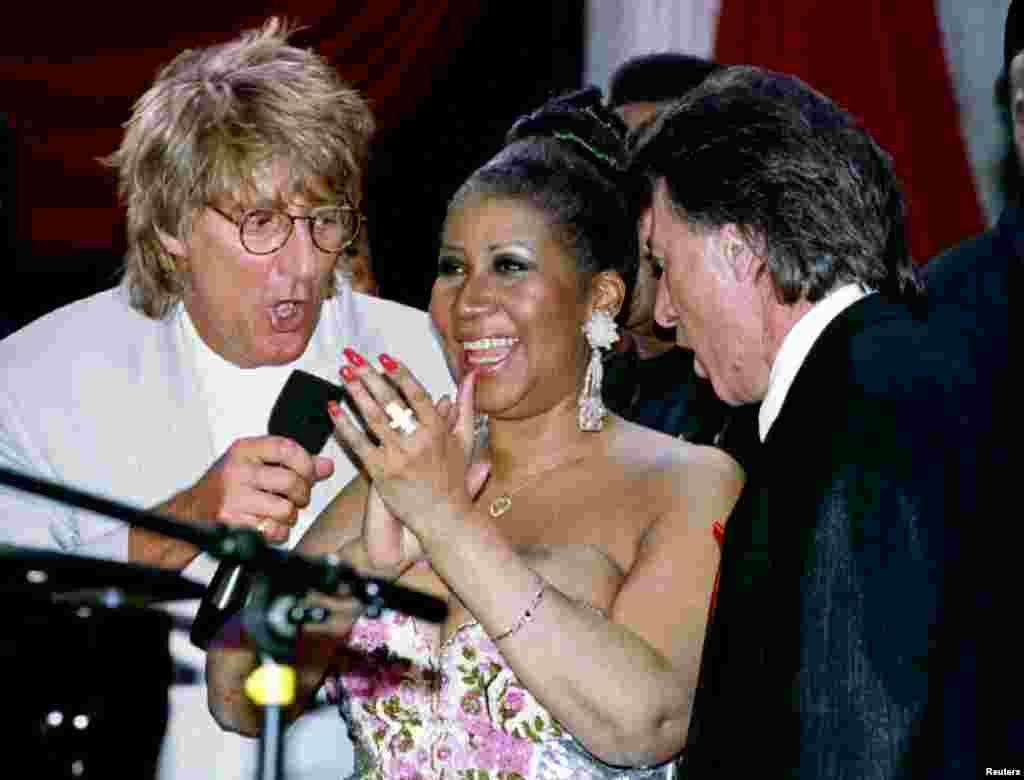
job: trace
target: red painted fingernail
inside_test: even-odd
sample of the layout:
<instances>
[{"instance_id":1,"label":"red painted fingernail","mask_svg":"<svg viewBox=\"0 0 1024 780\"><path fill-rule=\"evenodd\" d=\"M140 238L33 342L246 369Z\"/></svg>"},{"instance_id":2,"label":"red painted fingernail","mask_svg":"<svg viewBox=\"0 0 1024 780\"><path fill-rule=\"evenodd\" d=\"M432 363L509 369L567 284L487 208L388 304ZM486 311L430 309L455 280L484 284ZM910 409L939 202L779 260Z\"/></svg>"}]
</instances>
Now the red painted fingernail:
<instances>
[{"instance_id":1,"label":"red painted fingernail","mask_svg":"<svg viewBox=\"0 0 1024 780\"><path fill-rule=\"evenodd\" d=\"M339 407L336 401L332 400L327 401L327 410L329 414L332 418L337 417L340 411Z\"/></svg>"},{"instance_id":2,"label":"red painted fingernail","mask_svg":"<svg viewBox=\"0 0 1024 780\"><path fill-rule=\"evenodd\" d=\"M340 373L345 380L345 381L350 382L354 381L355 377L355 372L350 366L344 366L340 369Z\"/></svg>"},{"instance_id":3,"label":"red painted fingernail","mask_svg":"<svg viewBox=\"0 0 1024 780\"><path fill-rule=\"evenodd\" d=\"M366 365L366 360L356 351L350 348L345 348L344 354L351 364L357 367L362 367Z\"/></svg>"},{"instance_id":4,"label":"red painted fingernail","mask_svg":"<svg viewBox=\"0 0 1024 780\"><path fill-rule=\"evenodd\" d=\"M725 533L724 528L720 521L714 521L713 526L713 534L715 538L720 545L724 542L724 537Z\"/></svg>"},{"instance_id":5,"label":"red painted fingernail","mask_svg":"<svg viewBox=\"0 0 1024 780\"><path fill-rule=\"evenodd\" d=\"M398 363L386 353L382 353L379 358L381 364L387 371L394 371L398 369Z\"/></svg>"}]
</instances>

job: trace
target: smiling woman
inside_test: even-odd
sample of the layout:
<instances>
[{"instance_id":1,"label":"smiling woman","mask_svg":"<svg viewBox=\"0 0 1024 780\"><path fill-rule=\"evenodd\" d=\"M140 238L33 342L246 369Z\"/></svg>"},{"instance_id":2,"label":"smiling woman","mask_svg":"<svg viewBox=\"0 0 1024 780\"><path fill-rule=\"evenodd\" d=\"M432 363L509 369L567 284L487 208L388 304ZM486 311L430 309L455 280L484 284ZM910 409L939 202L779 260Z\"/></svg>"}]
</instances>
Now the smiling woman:
<instances>
[{"instance_id":1,"label":"smiling woman","mask_svg":"<svg viewBox=\"0 0 1024 780\"><path fill-rule=\"evenodd\" d=\"M472 367L478 367L477 406L484 414L526 415L582 388L590 351L580 329L594 310L625 320L624 306L635 281L638 254L631 182L625 175L626 160L620 137L625 129L611 113L597 113L594 92L585 91L560 105L557 101L518 121L509 134L509 146L470 177L453 196L444 227L438 271L430 306L432 317L446 340L446 350L458 380Z\"/></svg>"},{"instance_id":2,"label":"smiling woman","mask_svg":"<svg viewBox=\"0 0 1024 780\"><path fill-rule=\"evenodd\" d=\"M475 368L477 375L476 409L485 414L530 415L575 392L582 382L586 347L579 331L587 301L582 295L575 263L553 233L544 214L528 204L506 197L475 194L462 198L460 206L451 209L445 228L437 278L431 301L431 315L441 334L457 380Z\"/></svg>"},{"instance_id":3,"label":"smiling woman","mask_svg":"<svg viewBox=\"0 0 1024 780\"><path fill-rule=\"evenodd\" d=\"M357 746L357 775L387 780L441 765L459 773L494 772L534 779L578 773L586 777L675 778L686 737L718 558L713 526L728 516L742 483L741 471L729 457L608 416L599 431L582 426L578 409L592 352L612 339L611 318L621 313L638 255L631 182L625 177L623 127L589 89L553 100L512 127L506 148L469 178L450 201L429 311L459 386L458 400L433 402L405 363L381 355L384 377L364 356L350 350L342 376L370 431L357 430L342 413L334 416L339 438L361 459L371 482L340 494L299 544L307 554L337 553L354 565L448 600L450 618L439 628L387 611L375 622L343 599L328 600L335 622L313 630L343 638L329 649L343 716ZM236 692L256 659L235 646L212 651L208 668L220 684L210 706L224 725L246 732L259 726ZM329 658L303 659L303 679L320 682ZM411 411L416 422L396 431L398 409ZM473 437L479 412L487 416L487 436Z\"/></svg>"},{"instance_id":4,"label":"smiling woman","mask_svg":"<svg viewBox=\"0 0 1024 780\"><path fill-rule=\"evenodd\" d=\"M504 768L533 778L574 769L597 777L616 767L621 776L672 777L684 742L717 559L713 525L727 516L742 481L737 465L717 450L696 447L612 417L595 432L577 411L585 403L591 354L615 338L612 318L625 319L623 305L634 280L638 255L635 183L627 177L622 124L601 106L597 90L586 90L553 100L515 124L502 151L467 179L452 198L445 223L429 311L459 384L462 420L474 411L488 417L488 437L483 454L491 473L483 489L462 497L423 494L441 453L435 446L396 443L407 455L379 473L374 452L367 452L366 463L388 508L417 536L432 566L407 570L408 580L450 599L453 615L437 637L417 626L432 650L405 655L414 665L436 663L452 680L462 676L446 647L461 648L462 658L479 656L497 683L480 689L481 707L471 704L472 690L441 688L443 722L414 735L413 743L426 745L434 730L469 769L491 769L483 755L500 743L517 756ZM366 694L361 666L341 675L350 688L345 714L356 735L373 726L363 713L379 710L376 693ZM366 415L388 400L388 391L362 368L348 384ZM364 743L367 764L390 777L387 757ZM395 621L387 647L404 650L408 623ZM654 597L671 593L672 615L653 609ZM407 398L417 396L408 376L391 371ZM386 473L401 473L406 483L423 480L415 490L396 486ZM483 722L465 730L450 726L469 717ZM365 623L358 622L351 641L358 648ZM360 438L341 428L351 447L361 447ZM420 407L416 416L429 425L431 412Z\"/></svg>"}]
</instances>

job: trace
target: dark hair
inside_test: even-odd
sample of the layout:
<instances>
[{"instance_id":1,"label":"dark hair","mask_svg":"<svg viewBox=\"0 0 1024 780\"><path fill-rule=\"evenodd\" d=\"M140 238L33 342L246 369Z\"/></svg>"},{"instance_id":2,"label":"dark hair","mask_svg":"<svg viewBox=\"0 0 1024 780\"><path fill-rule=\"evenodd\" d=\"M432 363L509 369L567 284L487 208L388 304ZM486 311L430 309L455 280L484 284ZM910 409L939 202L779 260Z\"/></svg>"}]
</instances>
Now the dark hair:
<instances>
[{"instance_id":1,"label":"dark hair","mask_svg":"<svg viewBox=\"0 0 1024 780\"><path fill-rule=\"evenodd\" d=\"M541 108L518 119L506 135L506 145L500 153L472 174L454 195L449 207L458 205L471 195L483 194L524 200L546 216L556 235L575 259L584 284L598 271L613 270L621 274L626 286L626 296L618 320L625 322L636 276L639 254L636 224L640 208L638 179L630 170L625 140L626 128L619 117L602 105L600 89L592 87L548 100Z\"/></svg>"},{"instance_id":2,"label":"dark hair","mask_svg":"<svg viewBox=\"0 0 1024 780\"><path fill-rule=\"evenodd\" d=\"M706 59L679 52L660 52L632 58L621 64L612 74L608 88L608 105L613 108L626 104L640 102L661 102L679 98L701 83L706 77L723 66Z\"/></svg>"},{"instance_id":3,"label":"dark hair","mask_svg":"<svg viewBox=\"0 0 1024 780\"><path fill-rule=\"evenodd\" d=\"M1004 25L1004 56L1003 75L1008 78L1011 63L1014 58L1024 47L1024 4L1015 0L1011 0Z\"/></svg>"},{"instance_id":4,"label":"dark hair","mask_svg":"<svg viewBox=\"0 0 1024 780\"><path fill-rule=\"evenodd\" d=\"M667 110L635 140L634 167L655 179L665 178L668 192L681 218L703 230L735 224L755 251L764 258L780 302L817 301L841 283L858 282L888 294L914 299L921 293L906 245L903 198L889 157L852 115L796 77L752 67L732 66L714 75Z\"/></svg>"}]
</instances>

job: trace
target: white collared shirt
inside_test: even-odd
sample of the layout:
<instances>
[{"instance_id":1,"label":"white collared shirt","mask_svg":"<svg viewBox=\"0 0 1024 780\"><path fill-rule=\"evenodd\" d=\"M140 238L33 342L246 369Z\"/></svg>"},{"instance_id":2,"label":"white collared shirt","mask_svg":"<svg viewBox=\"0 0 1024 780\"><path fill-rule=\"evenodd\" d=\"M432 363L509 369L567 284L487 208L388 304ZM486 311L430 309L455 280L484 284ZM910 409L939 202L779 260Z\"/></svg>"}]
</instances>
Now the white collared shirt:
<instances>
[{"instance_id":1,"label":"white collared shirt","mask_svg":"<svg viewBox=\"0 0 1024 780\"><path fill-rule=\"evenodd\" d=\"M785 336L770 371L768 389L759 411L759 438L763 442L780 412L793 381L814 344L831 321L846 309L865 296L873 292L858 283L850 283L837 288L818 302L799 319Z\"/></svg>"}]
</instances>

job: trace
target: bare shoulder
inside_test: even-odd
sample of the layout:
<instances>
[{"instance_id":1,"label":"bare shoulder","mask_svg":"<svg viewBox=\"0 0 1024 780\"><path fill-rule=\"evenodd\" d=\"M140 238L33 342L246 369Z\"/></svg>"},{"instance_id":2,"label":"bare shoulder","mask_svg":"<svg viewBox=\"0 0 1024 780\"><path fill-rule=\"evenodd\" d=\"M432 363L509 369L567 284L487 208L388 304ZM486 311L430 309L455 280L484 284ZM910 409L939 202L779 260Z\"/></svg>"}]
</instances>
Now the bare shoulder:
<instances>
[{"instance_id":1,"label":"bare shoulder","mask_svg":"<svg viewBox=\"0 0 1024 780\"><path fill-rule=\"evenodd\" d=\"M658 504L658 514L662 516L678 516L725 521L743 486L745 477L742 467L727 453L714 447L694 444L617 418L615 434L610 445L616 459L623 463L633 478L641 481L650 498Z\"/></svg>"},{"instance_id":2,"label":"bare shoulder","mask_svg":"<svg viewBox=\"0 0 1024 780\"><path fill-rule=\"evenodd\" d=\"M744 473L739 464L723 450L710 446L694 444L616 417L615 435L610 444L610 449L616 456L624 459L631 469L649 472L653 475L681 478L692 477L743 481Z\"/></svg>"}]
</instances>

